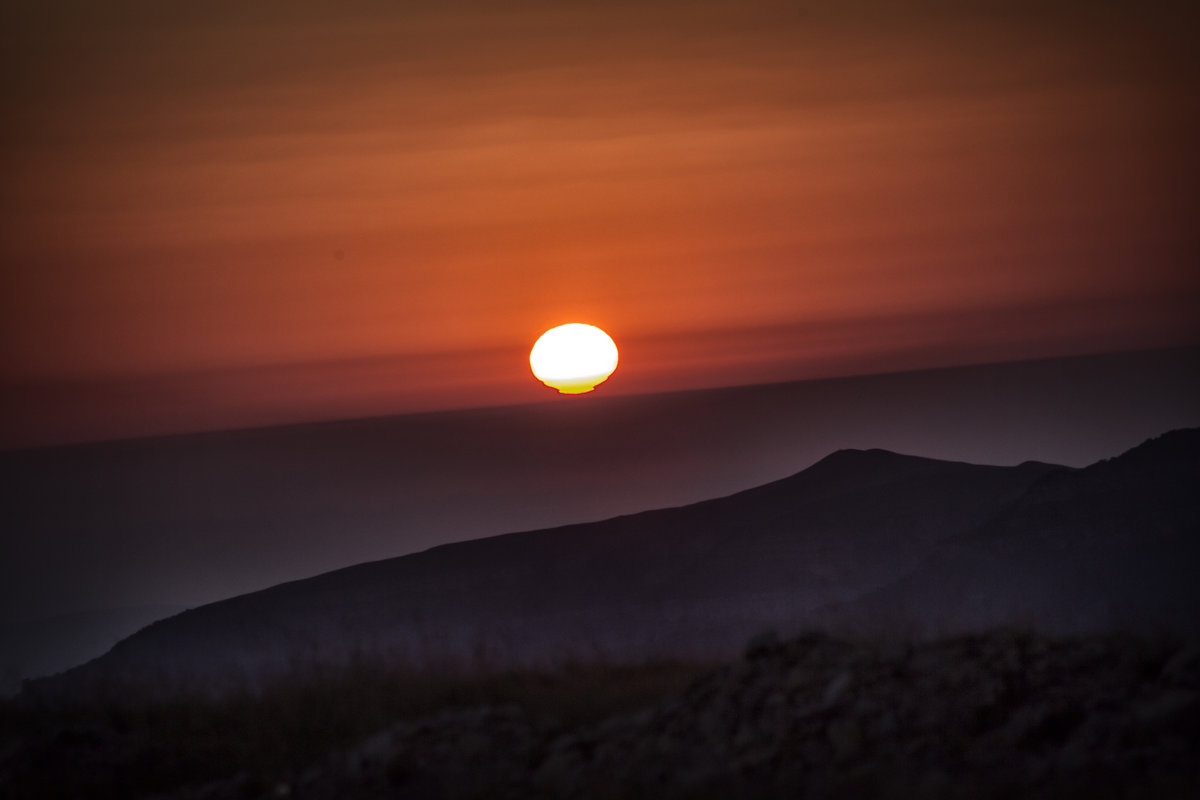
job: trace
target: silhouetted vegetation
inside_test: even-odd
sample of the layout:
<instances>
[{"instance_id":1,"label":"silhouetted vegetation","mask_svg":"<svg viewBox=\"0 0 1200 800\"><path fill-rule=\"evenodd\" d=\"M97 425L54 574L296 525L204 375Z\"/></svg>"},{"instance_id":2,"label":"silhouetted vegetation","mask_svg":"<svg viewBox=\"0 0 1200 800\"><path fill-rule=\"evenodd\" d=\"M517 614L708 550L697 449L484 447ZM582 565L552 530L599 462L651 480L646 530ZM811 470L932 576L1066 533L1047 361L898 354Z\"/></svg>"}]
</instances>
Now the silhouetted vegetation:
<instances>
[{"instance_id":1,"label":"silhouetted vegetation","mask_svg":"<svg viewBox=\"0 0 1200 800\"><path fill-rule=\"evenodd\" d=\"M0 708L0 797L214 800L291 797L325 800L464 798L495 800L586 798L872 797L995 800L1014 798L1193 798L1200 776L1200 641L1127 635L1052 637L1028 631L1006 630L927 641L853 639L813 631L785 641L768 632L751 639L741 659L720 665L661 662L630 666L576 664L558 670L491 673L414 672L366 662L347 669L293 674L262 689L208 697L180 695L171 700L34 701L35 694Z\"/></svg>"},{"instance_id":2,"label":"silhouetted vegetation","mask_svg":"<svg viewBox=\"0 0 1200 800\"><path fill-rule=\"evenodd\" d=\"M195 694L148 701L114 696L102 701L34 702L9 701L0 706L0 784L13 797L130 798L241 775L248 790L280 775L290 774L397 721L426 716L453 708L513 705L551 728L568 728L641 707L683 687L707 666L670 661L631 666L571 664L556 670L531 670L489 674L419 672L366 662L341 670L309 671L277 680L260 692L241 690L216 699Z\"/></svg>"}]
</instances>

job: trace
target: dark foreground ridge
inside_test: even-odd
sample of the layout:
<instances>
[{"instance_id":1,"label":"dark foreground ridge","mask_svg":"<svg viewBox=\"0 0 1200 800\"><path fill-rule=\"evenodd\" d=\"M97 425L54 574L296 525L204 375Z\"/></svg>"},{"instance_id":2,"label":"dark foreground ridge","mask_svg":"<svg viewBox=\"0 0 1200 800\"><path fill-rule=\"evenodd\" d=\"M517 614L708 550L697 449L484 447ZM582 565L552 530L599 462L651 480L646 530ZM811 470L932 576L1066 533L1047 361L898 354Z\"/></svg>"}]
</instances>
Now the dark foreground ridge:
<instances>
[{"instance_id":1,"label":"dark foreground ridge","mask_svg":"<svg viewBox=\"0 0 1200 800\"><path fill-rule=\"evenodd\" d=\"M399 720L351 745L287 770L222 764L238 772L186 786L200 777L192 752L171 764L171 742L137 741L135 734L104 722L28 742L5 757L0 775L17 797L30 786L51 797L66 765L104 764L109 771L153 758L162 797L183 800L231 798L558 798L692 797L696 798L847 797L941 798L1189 798L1200 785L1200 643L1122 637L1057 638L1006 631L913 644L878 644L810 633L784 642L769 634L752 641L743 658L696 678L684 688L640 710L574 725L548 718L526 704L451 706L422 717ZM92 772L87 797L119 796L97 779ZM179 769L180 781L170 784L171 769Z\"/></svg>"},{"instance_id":2,"label":"dark foreground ridge","mask_svg":"<svg viewBox=\"0 0 1200 800\"><path fill-rule=\"evenodd\" d=\"M1021 635L992 635L889 650L818 636L781 643L765 638L751 644L746 658L693 683L685 692L650 709L579 730L554 733L539 730L516 709L480 709L397 726L296 778L297 796L326 798L395 796L698 797L1061 797L1067 790L1091 797L1162 797L1200 785L1200 649L1163 648L1126 640L1060 641Z\"/></svg>"}]
</instances>

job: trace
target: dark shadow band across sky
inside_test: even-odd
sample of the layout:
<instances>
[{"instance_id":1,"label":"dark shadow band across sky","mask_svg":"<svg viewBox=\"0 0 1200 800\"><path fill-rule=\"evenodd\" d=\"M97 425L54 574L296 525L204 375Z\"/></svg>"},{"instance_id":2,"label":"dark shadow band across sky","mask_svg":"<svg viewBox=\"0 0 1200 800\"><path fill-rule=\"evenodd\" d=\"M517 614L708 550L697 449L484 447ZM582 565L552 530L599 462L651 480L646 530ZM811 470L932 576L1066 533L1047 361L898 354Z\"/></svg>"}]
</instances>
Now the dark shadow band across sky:
<instances>
[{"instance_id":1,"label":"dark shadow band across sky","mask_svg":"<svg viewBox=\"0 0 1200 800\"><path fill-rule=\"evenodd\" d=\"M1188 348L956 368L865 377L629 396L596 396L587 403L548 403L163 437L0 452L0 502L8 509L0 563L0 623L88 609L151 605L195 605L347 565L409 553L447 542L591 520L722 496L795 473L839 448L878 448L943 459L1006 465L1032 460L1081 466L1118 453L1169 429L1200 426L1200 350Z\"/></svg>"}]
</instances>

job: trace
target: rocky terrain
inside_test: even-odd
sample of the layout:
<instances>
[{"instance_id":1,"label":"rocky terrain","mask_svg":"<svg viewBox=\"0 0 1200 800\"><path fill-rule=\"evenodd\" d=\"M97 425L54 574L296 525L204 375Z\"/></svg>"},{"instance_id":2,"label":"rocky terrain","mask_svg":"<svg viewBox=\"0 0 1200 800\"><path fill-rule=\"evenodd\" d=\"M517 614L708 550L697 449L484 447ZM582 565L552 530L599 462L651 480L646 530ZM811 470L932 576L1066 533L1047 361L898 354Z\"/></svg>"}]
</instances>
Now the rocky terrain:
<instances>
[{"instance_id":1,"label":"rocky terrain","mask_svg":"<svg viewBox=\"0 0 1200 800\"><path fill-rule=\"evenodd\" d=\"M292 770L248 770L200 783L176 786L156 796L178 800L233 798L603 798L646 797L744 798L799 797L992 798L1191 798L1200 787L1200 643L1123 637L1056 638L1005 631L914 644L855 641L814 633L783 641L769 633L752 640L741 659L697 677L683 689L639 710L571 726L525 704L450 706L430 715L398 720L358 742ZM9 749L0 774L14 797L35 787L45 796L71 796L55 792L56 763L113 763L138 749L110 727L95 725ZM99 786L89 796L121 796ZM161 760L152 769L170 770Z\"/></svg>"},{"instance_id":2,"label":"rocky terrain","mask_svg":"<svg viewBox=\"0 0 1200 800\"><path fill-rule=\"evenodd\" d=\"M684 692L652 708L577 730L560 731L533 721L515 707L462 710L400 724L272 788L306 798L397 797L932 797L1183 797L1200 788L1200 646L1177 647L1129 639L1060 640L1006 633L911 646L872 646L816 635L786 641L763 636L751 643L743 659L694 682ZM235 782L180 797L235 796Z\"/></svg>"}]
</instances>

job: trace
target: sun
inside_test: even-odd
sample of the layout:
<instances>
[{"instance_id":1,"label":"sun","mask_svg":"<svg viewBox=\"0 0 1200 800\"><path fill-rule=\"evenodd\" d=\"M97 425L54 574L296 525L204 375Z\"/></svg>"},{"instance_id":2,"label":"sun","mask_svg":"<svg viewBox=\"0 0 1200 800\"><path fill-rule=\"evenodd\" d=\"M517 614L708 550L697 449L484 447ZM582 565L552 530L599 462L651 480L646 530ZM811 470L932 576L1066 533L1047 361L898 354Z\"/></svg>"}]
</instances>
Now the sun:
<instances>
[{"instance_id":1,"label":"sun","mask_svg":"<svg viewBox=\"0 0 1200 800\"><path fill-rule=\"evenodd\" d=\"M530 363L533 374L544 384L564 394L578 394L590 392L612 374L618 363L618 351L614 341L602 330L589 324L571 323L550 329L541 335L530 352Z\"/></svg>"}]
</instances>

